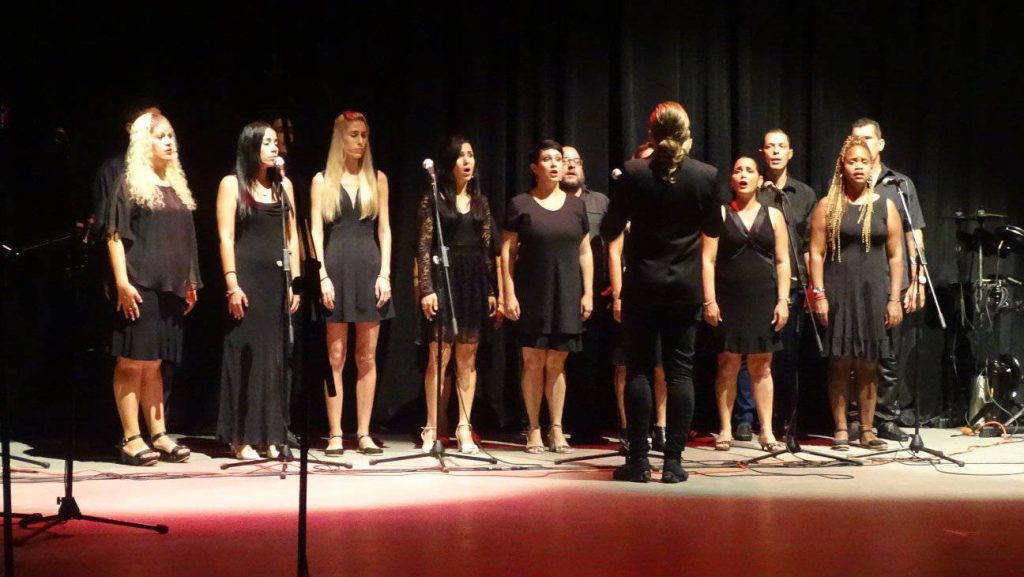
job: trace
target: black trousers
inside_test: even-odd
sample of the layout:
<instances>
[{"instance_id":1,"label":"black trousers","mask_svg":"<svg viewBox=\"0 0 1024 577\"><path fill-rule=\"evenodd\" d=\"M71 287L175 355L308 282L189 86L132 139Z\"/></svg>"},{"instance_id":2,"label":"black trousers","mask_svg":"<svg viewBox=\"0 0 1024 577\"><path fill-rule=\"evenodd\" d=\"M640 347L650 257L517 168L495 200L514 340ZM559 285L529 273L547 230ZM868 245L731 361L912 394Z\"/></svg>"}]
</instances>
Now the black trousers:
<instances>
[{"instance_id":1,"label":"black trousers","mask_svg":"<svg viewBox=\"0 0 1024 577\"><path fill-rule=\"evenodd\" d=\"M645 458L649 451L647 436L650 429L653 374L656 363L656 348L660 334L662 351L662 363L666 375L667 393L667 413L665 458L679 460L688 437L694 412L694 378L695 340L701 305L684 307L660 305L637 307L627 303L622 314L627 367L627 380L624 400L628 423L628 436L630 444L630 458Z\"/></svg>"}]
</instances>

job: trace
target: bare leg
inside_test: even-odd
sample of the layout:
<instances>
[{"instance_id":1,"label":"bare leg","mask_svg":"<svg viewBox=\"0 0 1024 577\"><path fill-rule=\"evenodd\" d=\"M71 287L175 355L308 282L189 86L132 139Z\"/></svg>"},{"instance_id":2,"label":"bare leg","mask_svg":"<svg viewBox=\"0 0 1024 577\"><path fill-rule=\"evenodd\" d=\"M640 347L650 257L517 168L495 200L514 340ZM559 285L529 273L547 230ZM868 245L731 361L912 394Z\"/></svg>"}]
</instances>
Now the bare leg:
<instances>
[{"instance_id":1,"label":"bare leg","mask_svg":"<svg viewBox=\"0 0 1024 577\"><path fill-rule=\"evenodd\" d=\"M164 408L163 382L161 368L161 361L143 361L141 393L141 405L148 427L151 436L166 431ZM177 445L169 436L163 436L153 443L155 447L159 447L168 452L173 451ZM188 450L179 450L179 454L186 454Z\"/></svg>"},{"instance_id":2,"label":"bare leg","mask_svg":"<svg viewBox=\"0 0 1024 577\"><path fill-rule=\"evenodd\" d=\"M459 445L464 452L476 452L478 448L474 441L471 426L471 413L475 396L477 376L476 365L477 343L455 343L457 384L459 393L459 400L458 425L455 432Z\"/></svg>"},{"instance_id":3,"label":"bare leg","mask_svg":"<svg viewBox=\"0 0 1024 577\"><path fill-rule=\"evenodd\" d=\"M873 423L877 401L878 373L877 361L864 359L854 359L853 368L856 381L856 388L859 410L859 415L861 426L861 445L878 439L873 430Z\"/></svg>"},{"instance_id":4,"label":"bare leg","mask_svg":"<svg viewBox=\"0 0 1024 577\"><path fill-rule=\"evenodd\" d=\"M564 366L568 353L547 349L545 358L544 379L544 393L547 400L551 420L549 432L549 441L552 447L563 447L568 446L561 427L566 391L566 384Z\"/></svg>"},{"instance_id":5,"label":"bare leg","mask_svg":"<svg viewBox=\"0 0 1024 577\"><path fill-rule=\"evenodd\" d=\"M627 426L627 420L624 405L624 395L626 380L626 369L625 365L616 365L614 368L614 388L619 416L620 429L625 429Z\"/></svg>"},{"instance_id":6,"label":"bare leg","mask_svg":"<svg viewBox=\"0 0 1024 577\"><path fill-rule=\"evenodd\" d=\"M118 356L114 371L113 386L116 403L125 439L141 433L139 421L140 400L144 362ZM122 450L126 453L132 455L149 447L143 439L135 439L127 444ZM159 455L153 450L148 454L143 454L143 458L155 458Z\"/></svg>"},{"instance_id":7,"label":"bare leg","mask_svg":"<svg viewBox=\"0 0 1024 577\"><path fill-rule=\"evenodd\" d=\"M544 392L545 350L526 347L522 347L523 364L521 385L524 402L529 422L529 428L526 441L528 451L534 448L544 448L539 423L539 415Z\"/></svg>"},{"instance_id":8,"label":"bare leg","mask_svg":"<svg viewBox=\"0 0 1024 577\"><path fill-rule=\"evenodd\" d=\"M849 394L850 371L852 366L852 357L831 357L829 361L827 373L828 387L830 402L836 429L835 438L839 440L848 440L847 428L846 411Z\"/></svg>"},{"instance_id":9,"label":"bare leg","mask_svg":"<svg viewBox=\"0 0 1024 577\"><path fill-rule=\"evenodd\" d=\"M742 359L741 355L727 352L723 352L718 355L718 367L715 384L715 393L720 422L720 431L716 444L720 443L731 442L733 438L732 434L731 423L732 408L736 398L736 381Z\"/></svg>"},{"instance_id":10,"label":"bare leg","mask_svg":"<svg viewBox=\"0 0 1024 577\"><path fill-rule=\"evenodd\" d=\"M656 419L655 427L666 427L667 398L667 389L665 373L663 366L659 365L654 368L654 392Z\"/></svg>"},{"instance_id":11,"label":"bare leg","mask_svg":"<svg viewBox=\"0 0 1024 577\"><path fill-rule=\"evenodd\" d=\"M348 347L348 323L328 323L326 328L328 355L337 395L333 397L327 395L326 384L325 388L325 401L330 438L326 448L330 450L341 449L343 445L341 437L342 431L343 386L342 375L344 369Z\"/></svg>"},{"instance_id":12,"label":"bare leg","mask_svg":"<svg viewBox=\"0 0 1024 577\"><path fill-rule=\"evenodd\" d=\"M759 421L762 425L758 440L762 447L775 444L777 441L773 433L772 426L773 402L773 379L771 371L773 353L765 353L761 354L747 354L747 364L751 379L752 390Z\"/></svg>"},{"instance_id":13,"label":"bare leg","mask_svg":"<svg viewBox=\"0 0 1024 577\"><path fill-rule=\"evenodd\" d=\"M443 403L439 404L437 400L439 392L437 381L437 341L428 344L429 355L425 378L426 414L426 425L421 435L425 449L433 444L437 437L437 425L438 407L445 407ZM446 398L443 376L450 359L451 347L450 343L443 343L441 349L442 353L441 366L442 381L440 391L441 398Z\"/></svg>"},{"instance_id":14,"label":"bare leg","mask_svg":"<svg viewBox=\"0 0 1024 577\"><path fill-rule=\"evenodd\" d=\"M360 448L372 448L377 446L368 435L376 388L376 351L379 334L380 322L362 322L356 324L356 354L357 376L356 390L357 402L357 435Z\"/></svg>"}]
</instances>

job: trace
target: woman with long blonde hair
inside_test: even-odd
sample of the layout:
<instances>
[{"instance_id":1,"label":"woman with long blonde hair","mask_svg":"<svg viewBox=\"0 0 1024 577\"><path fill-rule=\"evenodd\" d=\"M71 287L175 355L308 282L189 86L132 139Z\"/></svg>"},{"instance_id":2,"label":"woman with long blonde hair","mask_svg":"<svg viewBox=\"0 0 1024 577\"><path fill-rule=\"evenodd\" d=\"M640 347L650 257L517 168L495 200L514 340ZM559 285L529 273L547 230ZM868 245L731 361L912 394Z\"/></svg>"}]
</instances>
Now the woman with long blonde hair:
<instances>
[{"instance_id":1,"label":"woman with long blonde hair","mask_svg":"<svg viewBox=\"0 0 1024 577\"><path fill-rule=\"evenodd\" d=\"M360 112L346 111L336 118L325 169L314 177L311 187L311 230L315 248L323 264L320 274L323 305L329 310L326 341L337 396L325 396L330 430L325 454L336 455L343 453L341 420L342 414L342 375L348 347L349 324L355 324L356 346L357 445L359 453L380 454L381 450L370 436L369 428L376 385L376 351L381 321L394 317L390 279L391 235L388 206L388 182L384 173L374 170L370 146L368 121Z\"/></svg>"},{"instance_id":2,"label":"woman with long blonde hair","mask_svg":"<svg viewBox=\"0 0 1024 577\"><path fill-rule=\"evenodd\" d=\"M136 119L131 128L125 173L110 204L107 222L108 249L117 290L117 317L113 333L111 353L117 357L113 382L115 396L124 434L119 453L122 462L132 465L152 465L158 460L184 462L191 456L188 449L175 443L167 434L164 420L162 362L179 363L181 359L183 317L191 311L197 300L196 289L201 286L193 214L196 205L179 161L176 136L167 118L159 114L147 113ZM153 448L141 437L139 421L140 406L144 414Z\"/></svg>"},{"instance_id":3,"label":"woman with long blonde hair","mask_svg":"<svg viewBox=\"0 0 1024 577\"><path fill-rule=\"evenodd\" d=\"M813 288L813 310L821 325L826 328L825 353L829 360L827 380L831 407L836 427L833 445L834 450L849 450L850 441L847 431L846 415L851 370L862 427L859 442L862 447L880 450L886 448L886 443L878 438L872 428L877 395L877 359L888 354L892 345L889 330L903 320L900 302L901 275L892 271L903 271L902 223L894 203L876 193L870 182L871 156L865 140L851 135L845 141L838 156L827 196L818 203L811 216L810 275Z\"/></svg>"}]
</instances>

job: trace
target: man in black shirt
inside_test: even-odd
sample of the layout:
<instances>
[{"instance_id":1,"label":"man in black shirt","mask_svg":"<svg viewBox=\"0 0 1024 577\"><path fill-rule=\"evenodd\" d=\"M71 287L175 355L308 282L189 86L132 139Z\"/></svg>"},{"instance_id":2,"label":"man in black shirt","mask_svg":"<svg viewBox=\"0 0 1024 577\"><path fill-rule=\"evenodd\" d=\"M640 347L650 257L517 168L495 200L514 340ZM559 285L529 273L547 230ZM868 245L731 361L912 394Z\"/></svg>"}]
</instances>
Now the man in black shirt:
<instances>
[{"instance_id":1,"label":"man in black shirt","mask_svg":"<svg viewBox=\"0 0 1024 577\"><path fill-rule=\"evenodd\" d=\"M693 414L693 384L694 342L704 300L702 282L701 233L717 238L723 225L717 191L717 169L688 157L691 144L689 117L680 104L666 101L656 107L650 118L649 135L656 148L651 158L627 161L613 191L610 206L600 231L607 241L621 235L627 221L631 222L630 240L625 247L625 258L629 265L625 273L620 297L627 362L626 404L629 444L627 463L615 471L615 479L646 483L651 477L648 458L651 409L651 384L656 361L655 346L660 334L667 389L667 418L662 483L679 483L688 477L681 465L681 453L686 443Z\"/></svg>"},{"instance_id":2,"label":"man in black shirt","mask_svg":"<svg viewBox=\"0 0 1024 577\"><path fill-rule=\"evenodd\" d=\"M567 194L573 194L584 201L588 219L594 266L594 306L592 315L584 323L582 352L570 354L566 362L567 392L567 419L574 444L595 444L603 442L598 428L602 422L598 417L598 370L606 365L601 360L604 340L609 319L609 293L605 290L608 285L606 245L600 235L601 223L608 209L609 199L605 194L587 188L583 160L575 147L563 144L563 159L566 169L560 186Z\"/></svg>"},{"instance_id":3,"label":"man in black shirt","mask_svg":"<svg viewBox=\"0 0 1024 577\"><path fill-rule=\"evenodd\" d=\"M902 302L905 313L910 314L924 307L925 300L925 284L927 280L919 267L917 257L917 246L924 246L923 229L925 225L916 188L908 177L885 166L881 158L885 143L879 123L869 118L861 118L854 122L850 134L864 138L872 158L871 181L877 194L892 201L900 212L904 233L904 270L899 273L903 276L902 285ZM890 356L879 359L879 373L878 396L875 416L878 437L901 442L907 441L908 436L901 431L896 422L899 416L899 382L901 373L903 334L908 323L904 322L892 329L892 343ZM851 419L850 439L859 438L859 419ZM905 194L901 199L900 190Z\"/></svg>"}]
</instances>

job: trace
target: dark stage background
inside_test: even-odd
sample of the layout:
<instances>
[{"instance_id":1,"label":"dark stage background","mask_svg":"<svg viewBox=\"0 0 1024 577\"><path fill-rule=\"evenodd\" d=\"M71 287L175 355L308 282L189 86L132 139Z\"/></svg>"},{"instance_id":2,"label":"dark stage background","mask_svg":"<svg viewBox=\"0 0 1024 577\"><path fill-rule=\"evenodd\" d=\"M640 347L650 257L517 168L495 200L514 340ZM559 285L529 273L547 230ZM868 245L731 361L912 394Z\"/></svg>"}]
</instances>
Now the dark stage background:
<instances>
[{"instance_id":1,"label":"dark stage background","mask_svg":"<svg viewBox=\"0 0 1024 577\"><path fill-rule=\"evenodd\" d=\"M171 416L176 431L209 432L216 415L223 296L214 218L216 183L232 167L236 136L244 124L274 111L287 111L295 120L297 140L291 168L301 195L324 161L333 119L343 109L363 110L369 117L376 165L390 176L394 242L393 275L399 317L383 330L374 423L383 429L411 429L422 422L421 378L411 277L415 208L425 184L420 165L446 133L462 132L474 142L483 189L500 215L506 199L531 187L526 152L539 137L552 137L580 148L591 188L608 190L608 175L645 137L647 114L659 100L679 99L690 113L695 141L693 155L727 173L735 156L755 154L765 129L783 127L797 152L790 173L821 191L851 121L865 115L880 120L887 142L885 162L915 179L923 206L934 279L944 289L957 278L956 227L945 215L980 209L1012 215L1008 223L1024 225L1020 170L1022 124L1017 93L1009 87L1022 75L1020 35L995 3L895 2L891 3L788 2L508 3L451 3L339 2L317 7L284 2L254 3L237 10L210 3L82 5L34 3L31 14L9 20L3 41L2 130L3 241L16 246L60 234L85 212L92 173L103 159L125 148L120 111L132 98L155 98L178 132L182 161L199 203L197 222L205 286L188 328L187 361L175 372ZM20 270L5 269L4 370L12 390L18 434L52 432L64 422L63 394L71 377L82 384L85 427L99 435L118 436L117 420L102 352L72 355L77 325L94 325L78 320L58 249L23 258ZM499 339L481 359L480 391L474 421L484 430L518 426L521 418L515 353ZM952 406L958 388L949 358L952 349L931 311L918 320L922 341L908 354L908 382L922 382L927 416ZM808 382L809 420L828 424L820 383ZM699 419L714 425L711 384L706 373L698 385ZM1004 318L1002 350L1022 353L1021 321ZM1001 260L1002 273L1024 276L1024 255ZM595 418L614 427L610 406ZM354 430L353 410L346 408L346 431ZM961 385L972 370L960 364Z\"/></svg>"}]
</instances>

